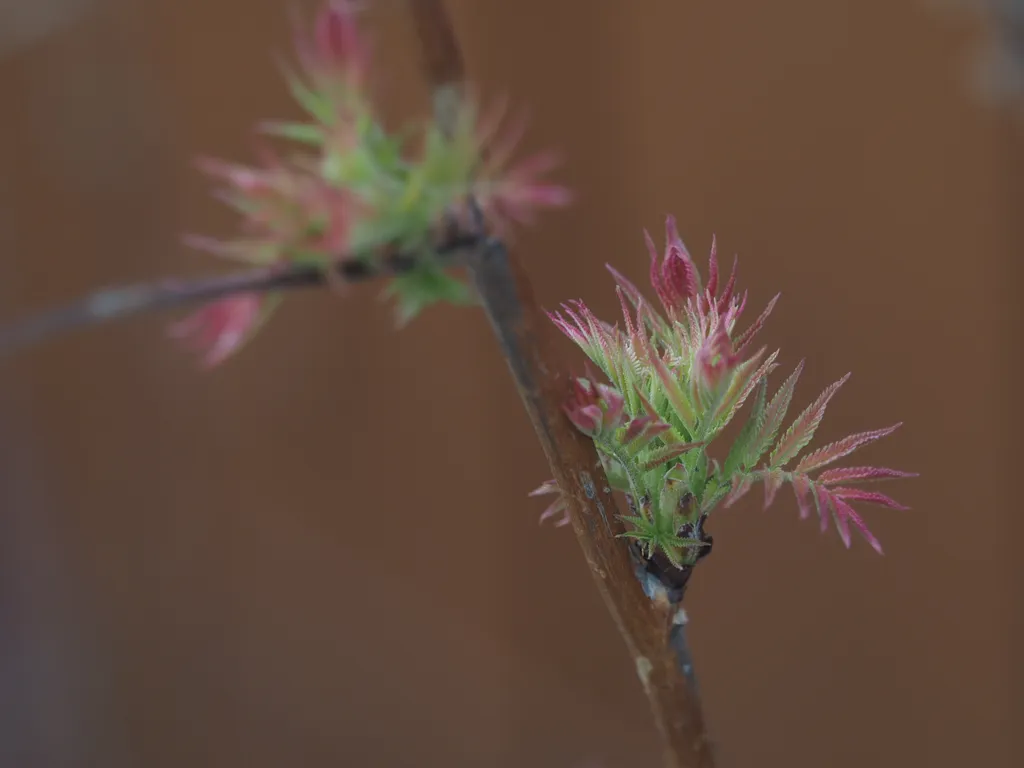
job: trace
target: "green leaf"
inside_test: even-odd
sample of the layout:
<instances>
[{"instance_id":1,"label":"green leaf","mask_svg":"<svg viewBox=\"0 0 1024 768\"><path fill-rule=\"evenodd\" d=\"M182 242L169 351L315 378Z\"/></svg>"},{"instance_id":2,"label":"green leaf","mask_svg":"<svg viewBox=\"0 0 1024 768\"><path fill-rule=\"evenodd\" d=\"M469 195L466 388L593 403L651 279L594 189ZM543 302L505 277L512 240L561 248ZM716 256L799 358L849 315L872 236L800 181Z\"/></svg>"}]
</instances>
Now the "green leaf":
<instances>
[{"instance_id":1,"label":"green leaf","mask_svg":"<svg viewBox=\"0 0 1024 768\"><path fill-rule=\"evenodd\" d=\"M371 152L364 147L358 147L350 151L344 152L329 150L325 153L321 162L320 173L322 177L336 187L344 189L374 189L378 187L382 174Z\"/></svg>"},{"instance_id":2,"label":"green leaf","mask_svg":"<svg viewBox=\"0 0 1024 768\"><path fill-rule=\"evenodd\" d=\"M626 491L630 491L629 477L625 468L619 460L603 451L599 451L599 455L608 480L611 487L617 490Z\"/></svg>"},{"instance_id":3,"label":"green leaf","mask_svg":"<svg viewBox=\"0 0 1024 768\"><path fill-rule=\"evenodd\" d=\"M621 515L620 518L625 522L629 523L634 526L639 530L651 530L651 523L646 518L641 516Z\"/></svg>"},{"instance_id":4,"label":"green leaf","mask_svg":"<svg viewBox=\"0 0 1024 768\"><path fill-rule=\"evenodd\" d=\"M752 468L766 451L772 446L790 405L794 392L796 383L799 378L805 363L801 361L795 370L780 387L766 407L764 421L758 428L752 439L742 463L743 467Z\"/></svg>"},{"instance_id":5,"label":"green leaf","mask_svg":"<svg viewBox=\"0 0 1024 768\"><path fill-rule=\"evenodd\" d=\"M368 127L364 141L364 145L370 153L379 169L397 179L402 178L408 173L409 165L405 160L403 150L407 131L402 131L392 135L388 134L380 125L374 122Z\"/></svg>"},{"instance_id":6,"label":"green leaf","mask_svg":"<svg viewBox=\"0 0 1024 768\"><path fill-rule=\"evenodd\" d=\"M324 141L324 133L321 127L314 124L302 123L268 122L259 126L259 131L265 134L307 145L318 146L322 145Z\"/></svg>"},{"instance_id":7,"label":"green leaf","mask_svg":"<svg viewBox=\"0 0 1024 768\"><path fill-rule=\"evenodd\" d=\"M754 365L765 351L764 346L757 354L739 366L734 373L733 381L722 397L711 420L716 426L717 430L729 423L758 384L762 381L777 367L775 363L779 353L778 349L767 357L755 370L751 371Z\"/></svg>"},{"instance_id":8,"label":"green leaf","mask_svg":"<svg viewBox=\"0 0 1024 768\"><path fill-rule=\"evenodd\" d=\"M680 501L687 492L686 484L680 480L669 477L665 477L659 497L658 514L661 519L672 521L679 513L679 507Z\"/></svg>"},{"instance_id":9,"label":"green leaf","mask_svg":"<svg viewBox=\"0 0 1024 768\"><path fill-rule=\"evenodd\" d=\"M285 76L291 94L304 109L319 122L328 125L332 125L334 121L334 116L331 103L324 95L307 86L299 77L290 71L286 70Z\"/></svg>"},{"instance_id":10,"label":"green leaf","mask_svg":"<svg viewBox=\"0 0 1024 768\"><path fill-rule=\"evenodd\" d=\"M677 537L671 537L657 542L661 550L675 567L680 568L688 565L692 565L693 561L689 552L685 553L689 556L684 557L683 549L699 548L707 545L699 540L689 539L681 539Z\"/></svg>"},{"instance_id":11,"label":"green leaf","mask_svg":"<svg viewBox=\"0 0 1024 768\"><path fill-rule=\"evenodd\" d=\"M731 486L729 482L720 483L718 479L713 479L705 489L704 498L700 506L700 514L704 515L708 515L725 497L729 493Z\"/></svg>"},{"instance_id":12,"label":"green leaf","mask_svg":"<svg viewBox=\"0 0 1024 768\"><path fill-rule=\"evenodd\" d=\"M442 270L432 265L424 264L414 271L395 277L385 291L385 295L395 297L397 304L399 326L404 326L428 306L442 302L458 305L467 305L476 303L476 296L464 282L448 275Z\"/></svg>"},{"instance_id":13,"label":"green leaf","mask_svg":"<svg viewBox=\"0 0 1024 768\"><path fill-rule=\"evenodd\" d=\"M677 536L667 536L663 539L666 544L671 546L690 547L703 547L707 546L707 543L698 539L685 538L681 538Z\"/></svg>"},{"instance_id":14,"label":"green leaf","mask_svg":"<svg viewBox=\"0 0 1024 768\"><path fill-rule=\"evenodd\" d=\"M693 434L694 425L696 421L696 415L687 396L673 372L661 359L652 346L648 351L648 362L653 369L661 386L661 390L666 397L679 423L685 428L688 433Z\"/></svg>"},{"instance_id":15,"label":"green leaf","mask_svg":"<svg viewBox=\"0 0 1024 768\"><path fill-rule=\"evenodd\" d=\"M749 452L751 442L755 434L763 427L765 415L767 384L767 377L761 377L751 414L730 450L725 462L723 473L727 478L732 476L736 471L744 467L744 459Z\"/></svg>"},{"instance_id":16,"label":"green leaf","mask_svg":"<svg viewBox=\"0 0 1024 768\"><path fill-rule=\"evenodd\" d=\"M814 402L801 413L778 442L769 458L769 464L774 468L780 468L797 456L800 452L812 439L823 417L829 402L838 390L849 378L849 373L825 389Z\"/></svg>"},{"instance_id":17,"label":"green leaf","mask_svg":"<svg viewBox=\"0 0 1024 768\"><path fill-rule=\"evenodd\" d=\"M635 529L635 530L626 531L618 535L621 537L636 539L653 545L656 534L648 530Z\"/></svg>"},{"instance_id":18,"label":"green leaf","mask_svg":"<svg viewBox=\"0 0 1024 768\"><path fill-rule=\"evenodd\" d=\"M690 491L699 501L702 497L703 490L707 479L708 460L706 452L702 449L697 449L685 455L683 459L683 463L687 471L687 480Z\"/></svg>"}]
</instances>

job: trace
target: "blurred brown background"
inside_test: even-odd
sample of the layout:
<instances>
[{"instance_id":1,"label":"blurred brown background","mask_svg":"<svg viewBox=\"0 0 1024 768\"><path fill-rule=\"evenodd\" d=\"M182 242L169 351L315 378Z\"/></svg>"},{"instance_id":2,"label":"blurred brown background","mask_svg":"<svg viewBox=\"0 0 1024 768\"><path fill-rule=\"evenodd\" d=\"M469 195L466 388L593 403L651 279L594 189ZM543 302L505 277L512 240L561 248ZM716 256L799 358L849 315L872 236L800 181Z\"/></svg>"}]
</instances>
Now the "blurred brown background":
<instances>
[{"instance_id":1,"label":"blurred brown background","mask_svg":"<svg viewBox=\"0 0 1024 768\"><path fill-rule=\"evenodd\" d=\"M641 234L673 211L693 252L705 253L714 232L727 256L737 252L755 306L784 291L764 341L781 345L787 368L809 358L797 398L802 404L849 369L855 372L818 433L823 441L902 420L906 427L862 458L923 474L889 489L914 511L865 510L888 553L881 559L859 540L851 551L800 518L789 494L763 514L756 494L712 519L716 553L699 569L688 599L702 689L723 766L1021 766L1020 525L1012 437L1017 263L1022 248L1021 128L1007 110L985 106L970 93L963 62L979 31L968 16L942 16L929 3L905 0L708 3L673 0L451 0L475 82L530 109L528 148L561 147L579 203L517 239L545 305L580 296L605 315L617 312L607 260L640 281L647 265ZM632 665L598 597L570 532L537 526L542 505L524 495L548 475L486 322L471 310L436 309L400 333L370 286L345 299L308 295L292 302L241 356L206 376L164 338L165 316L63 338L3 363L0 412L0 766L22 767L625 766L654 765L660 751ZM273 58L288 51L288 2L227 0L20 0L55 15L33 21L10 0L0 3L0 164L0 308L4 322L103 284L224 268L177 245L179 232L228 232L233 220L211 200L189 161L198 153L250 158L247 131L255 118L294 115ZM410 27L396 0L380 0L368 17L382 51L380 95L394 117L426 108Z\"/></svg>"}]
</instances>

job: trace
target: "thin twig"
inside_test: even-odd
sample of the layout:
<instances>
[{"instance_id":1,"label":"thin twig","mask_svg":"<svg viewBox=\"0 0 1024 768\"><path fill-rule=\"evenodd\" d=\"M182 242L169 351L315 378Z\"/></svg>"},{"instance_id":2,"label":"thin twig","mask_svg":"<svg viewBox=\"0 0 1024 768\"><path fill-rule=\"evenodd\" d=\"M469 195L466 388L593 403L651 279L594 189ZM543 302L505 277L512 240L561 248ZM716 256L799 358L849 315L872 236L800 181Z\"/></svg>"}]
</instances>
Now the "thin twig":
<instances>
[{"instance_id":1,"label":"thin twig","mask_svg":"<svg viewBox=\"0 0 1024 768\"><path fill-rule=\"evenodd\" d=\"M171 279L101 290L74 303L38 314L0 332L0 357L58 334L145 312L167 310L241 294L275 292L307 287L327 286L330 281L324 269L318 265L305 264L252 269L209 278L191 280ZM422 258L419 254L393 252L382 257L369 259L352 256L338 261L334 270L342 282L362 282L376 277L401 274L414 268ZM456 257L480 244L482 238L477 234L452 233L431 252L444 258L446 264L453 264Z\"/></svg>"},{"instance_id":2,"label":"thin twig","mask_svg":"<svg viewBox=\"0 0 1024 768\"><path fill-rule=\"evenodd\" d=\"M592 441L573 428L561 410L571 383L559 355L555 351L553 330L534 297L532 287L517 259L508 253L501 243L493 240L469 256L467 266L494 329L567 506L573 528L597 584L627 644L666 745L666 765L676 768L708 768L713 765L713 754L695 687L691 687L681 666L689 662L688 647L680 646L676 607L667 601L651 601L636 578L626 542L619 537L623 527ZM436 116L443 126L451 120L451 106L464 77L462 59L448 14L441 0L410 0L411 11L424 52L424 64L434 92Z\"/></svg>"}]
</instances>

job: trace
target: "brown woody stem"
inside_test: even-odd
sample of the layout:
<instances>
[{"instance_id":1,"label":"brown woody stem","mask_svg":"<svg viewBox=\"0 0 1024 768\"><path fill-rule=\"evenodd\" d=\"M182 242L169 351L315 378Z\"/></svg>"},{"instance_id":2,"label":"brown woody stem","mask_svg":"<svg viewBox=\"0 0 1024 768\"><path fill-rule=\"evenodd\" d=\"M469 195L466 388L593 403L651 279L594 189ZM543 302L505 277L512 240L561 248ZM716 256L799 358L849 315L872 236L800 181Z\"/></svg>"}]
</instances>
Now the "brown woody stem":
<instances>
[{"instance_id":1,"label":"brown woody stem","mask_svg":"<svg viewBox=\"0 0 1024 768\"><path fill-rule=\"evenodd\" d=\"M692 667L682 625L677 623L678 607L667 600L651 600L636 577L616 506L592 441L576 430L562 412L570 381L561 358L554 349L554 329L535 300L530 282L518 260L494 239L468 256L467 266L488 315L567 506L574 531L600 591L625 640L650 703L656 723L665 740L665 764L673 768L708 768L715 763L695 686L690 685L682 666ZM451 127L452 107L464 77L464 67L451 22L441 0L410 0L410 7L423 50L425 67L434 93L436 116L442 127Z\"/></svg>"}]
</instances>

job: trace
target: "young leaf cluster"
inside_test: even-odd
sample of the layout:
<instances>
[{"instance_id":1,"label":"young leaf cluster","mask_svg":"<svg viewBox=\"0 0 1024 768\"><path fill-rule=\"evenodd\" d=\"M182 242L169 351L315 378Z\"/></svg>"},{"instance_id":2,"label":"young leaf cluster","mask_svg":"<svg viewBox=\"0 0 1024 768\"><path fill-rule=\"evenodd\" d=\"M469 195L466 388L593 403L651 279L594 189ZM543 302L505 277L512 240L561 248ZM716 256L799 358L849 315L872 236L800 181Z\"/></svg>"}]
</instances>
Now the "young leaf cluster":
<instances>
[{"instance_id":1,"label":"young leaf cluster","mask_svg":"<svg viewBox=\"0 0 1024 768\"><path fill-rule=\"evenodd\" d=\"M814 437L828 403L849 376L833 384L787 425L786 419L803 363L769 395L769 377L777 367L778 350L769 354L765 346L752 350L752 342L775 306L777 295L748 326L739 325L748 297L736 291L736 260L727 280L720 270L713 242L705 281L679 236L672 217L666 223L666 248L660 256L650 235L646 237L651 259L650 280L660 306L659 312L630 281L610 267L624 313L621 327L599 320L582 301L571 302L550 316L555 324L580 347L609 383L599 383L592 377L578 380L564 410L576 427L593 439L612 485L629 497L632 514L623 517L629 528L625 535L640 541L648 557L659 551L678 567L692 565L701 554L703 522L720 503L728 507L759 482L764 485L766 509L783 483L792 486L802 518L816 511L824 531L831 519L847 547L854 528L879 552L882 547L850 504L856 501L906 509L888 496L856 487L859 483L911 475L884 467L825 468L861 447L891 433L901 425L855 434L799 457ZM709 455L709 448L750 399L752 403L744 425L722 461ZM544 513L544 519L565 511L560 498ZM534 493L559 493L556 485L549 481Z\"/></svg>"},{"instance_id":2,"label":"young leaf cluster","mask_svg":"<svg viewBox=\"0 0 1024 768\"><path fill-rule=\"evenodd\" d=\"M412 268L393 278L385 292L396 300L399 323L406 323L427 306L437 302L463 304L472 300L468 286L450 273L434 249L442 230L470 219L470 199L494 233L502 234L512 222L527 222L537 209L568 203L567 190L541 180L554 161L547 154L511 164L510 158L519 135L501 130L500 110L482 118L475 103L466 97L458 107L454 131L446 132L431 119L387 130L369 94L370 45L358 25L356 8L351 0L327 0L310 29L297 35L298 68L287 70L288 86L304 115L297 121L261 123L259 131L282 148L261 147L261 162L255 167L205 159L200 167L222 184L216 195L241 216L241 233L232 239L190 238L191 245L216 254L258 265L307 264L319 267L330 276L337 259L357 257L372 262L397 251L416 257ZM217 319L248 317L253 312L230 298L222 308L199 310L191 324L195 346L237 347L257 326L241 327L238 320L225 331ZM258 300L264 317L276 302Z\"/></svg>"}]
</instances>

